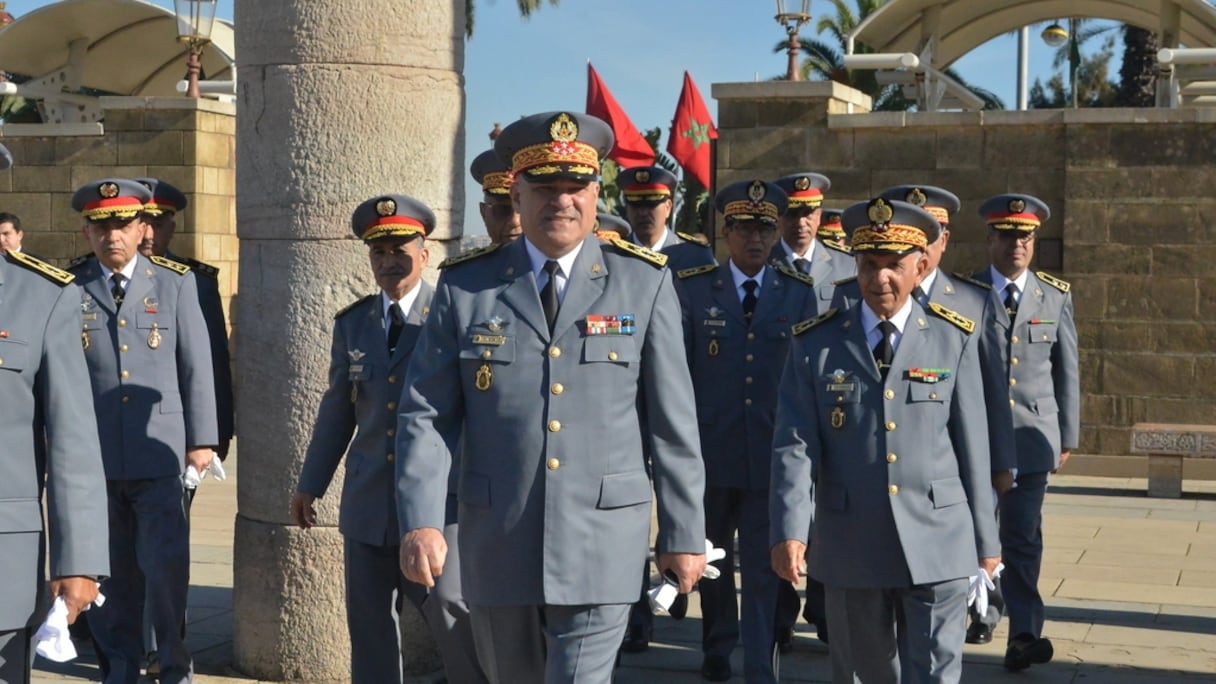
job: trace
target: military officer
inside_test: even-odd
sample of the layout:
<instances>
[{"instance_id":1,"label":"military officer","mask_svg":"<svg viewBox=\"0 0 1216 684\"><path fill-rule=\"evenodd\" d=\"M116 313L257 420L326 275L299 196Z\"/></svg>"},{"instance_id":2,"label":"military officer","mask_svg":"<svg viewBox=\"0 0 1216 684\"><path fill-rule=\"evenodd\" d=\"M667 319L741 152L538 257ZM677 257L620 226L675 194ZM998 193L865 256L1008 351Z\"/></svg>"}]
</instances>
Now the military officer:
<instances>
[{"instance_id":1,"label":"military officer","mask_svg":"<svg viewBox=\"0 0 1216 684\"><path fill-rule=\"evenodd\" d=\"M482 152L476 157L470 167L471 176L482 187L483 198L479 205L481 215L492 244L500 245L516 239L521 235L520 218L511 201L510 190L513 180L509 167L499 160L493 149Z\"/></svg>"},{"instance_id":2,"label":"military officer","mask_svg":"<svg viewBox=\"0 0 1216 684\"><path fill-rule=\"evenodd\" d=\"M668 266L672 271L717 263L712 251L703 236L673 231L667 225L673 210L673 197L678 181L674 174L660 166L645 166L622 169L616 178L625 203L625 213L633 232L630 239L637 244L668 256Z\"/></svg>"},{"instance_id":3,"label":"military officer","mask_svg":"<svg viewBox=\"0 0 1216 684\"><path fill-rule=\"evenodd\" d=\"M837 209L825 209L821 210L821 222L816 232L816 238L822 243L843 252L852 254L848 244L848 239L841 222L842 211Z\"/></svg>"},{"instance_id":4,"label":"military officer","mask_svg":"<svg viewBox=\"0 0 1216 684\"><path fill-rule=\"evenodd\" d=\"M1000 532L1005 568L1001 578L1002 592L1010 621L1009 638L1004 667L1013 671L1048 662L1054 654L1050 640L1042 637L1045 606L1037 588L1042 557L1041 511L1049 474L1064 464L1079 441L1080 409L1078 345L1069 283L1044 272L1030 272L1038 227L1051 216L1048 206L1036 197L1020 194L1006 194L987 199L978 210L988 225L989 268L975 274L975 278L991 285L999 303L995 318L1007 365L1008 402L1012 410L1016 464L1016 485L1001 497Z\"/></svg>"},{"instance_id":5,"label":"military officer","mask_svg":"<svg viewBox=\"0 0 1216 684\"><path fill-rule=\"evenodd\" d=\"M380 291L359 300L335 315L328 388L323 396L300 478L290 508L293 520L304 530L315 525L314 499L324 495L342 458L346 455L346 472L341 499L339 528L344 537L347 613L351 647L352 682L374 684L403 681L397 618L405 597L422 609L426 602L435 604L437 620L424 610L441 651L450 681L484 682L473 650L466 606L461 602L441 608L442 596L427 597L427 588L403 578L398 565L399 541L394 496L394 437L399 387L431 303L433 288L421 278L430 256L424 240L436 224L433 212L418 200L402 195L379 195L361 203L352 214L352 231L368 245L370 265ZM454 625L446 625L441 616L452 615Z\"/></svg>"},{"instance_id":6,"label":"military officer","mask_svg":"<svg viewBox=\"0 0 1216 684\"><path fill-rule=\"evenodd\" d=\"M24 233L21 221L17 215L7 212L0 212L0 251L22 252Z\"/></svg>"},{"instance_id":7,"label":"military officer","mask_svg":"<svg viewBox=\"0 0 1216 684\"><path fill-rule=\"evenodd\" d=\"M79 296L70 274L20 252L10 251L0 257L0 411L0 440L4 445L4 457L0 459L0 578L0 682L19 684L30 682L31 638L47 607L44 561L44 534L50 533L50 597L63 596L72 622L97 596L97 581L109 573L105 494L98 483L104 479L91 394L79 390L88 384L88 373L81 348ZM44 527L41 500L45 485L48 527Z\"/></svg>"},{"instance_id":8,"label":"military officer","mask_svg":"<svg viewBox=\"0 0 1216 684\"><path fill-rule=\"evenodd\" d=\"M817 243L816 239L822 216L822 205L824 194L831 186L830 180L822 174L803 172L779 178L774 182L786 192L789 199L789 208L780 220L781 241L772 250L771 258L812 277L819 292L821 310L826 310L832 298L832 282L856 274L856 266L849 251L835 244Z\"/></svg>"},{"instance_id":9,"label":"military officer","mask_svg":"<svg viewBox=\"0 0 1216 684\"><path fill-rule=\"evenodd\" d=\"M657 562L687 594L704 570L703 469L695 426L694 405L682 338L679 303L664 256L623 240L604 242L593 237L600 157L613 147L611 128L595 117L566 111L529 115L505 128L494 148L516 175L511 197L521 216L524 239L450 260L441 275L430 314L406 377L397 434L397 504L403 537L401 565L406 576L429 586L444 571L443 491L457 438L464 435L459 471L461 573L479 658L491 682L609 682L630 604L638 597L637 573L648 553L651 489L642 454L643 440L650 442L658 507ZM636 406L643 397L649 431L641 431Z\"/></svg>"},{"instance_id":10,"label":"military officer","mask_svg":"<svg viewBox=\"0 0 1216 684\"><path fill-rule=\"evenodd\" d=\"M933 302L925 310L912 298L912 290L929 267L923 252L941 230L933 216L911 204L878 198L846 209L843 216L857 260L863 303L845 312L834 309L796 325L778 399L772 477L772 561L776 573L793 582L806 570L824 582L827 618L832 629L831 654L834 682L914 681L958 682L961 672L968 578L980 564L990 575L1000 561L990 482L984 399L973 320Z\"/></svg>"},{"instance_id":11,"label":"military officer","mask_svg":"<svg viewBox=\"0 0 1216 684\"><path fill-rule=\"evenodd\" d=\"M725 219L724 236L731 257L723 266L704 266L676 272L680 279L688 360L692 375L706 476L705 508L708 539L727 553L718 580L701 584L704 659L701 674L710 681L727 681L731 676L730 655L739 639L742 622L745 679L749 682L777 682L772 654L774 618L779 578L772 572L768 551L768 491L776 394L793 324L816 313L816 298L810 277L787 266L765 266L777 237L777 219L786 209L786 194L774 184L754 179L730 184L718 193L714 203ZM737 531L742 575L742 608L736 601L733 558Z\"/></svg>"},{"instance_id":12,"label":"military officer","mask_svg":"<svg viewBox=\"0 0 1216 684\"><path fill-rule=\"evenodd\" d=\"M183 468L190 467L201 473L211 464L218 437L211 352L194 276L188 267L160 257L143 257L136 249L150 229L141 216L152 195L145 186L127 179L106 179L86 184L74 193L71 205L85 217L83 232L94 254L70 268L80 287L84 347L94 398L109 505L111 577L101 584L108 601L89 616L106 684L130 684L137 680L143 655L142 606L146 586L158 650L162 683L190 682L193 664L179 632L185 609L189 567L189 538L183 505Z\"/></svg>"}]
</instances>

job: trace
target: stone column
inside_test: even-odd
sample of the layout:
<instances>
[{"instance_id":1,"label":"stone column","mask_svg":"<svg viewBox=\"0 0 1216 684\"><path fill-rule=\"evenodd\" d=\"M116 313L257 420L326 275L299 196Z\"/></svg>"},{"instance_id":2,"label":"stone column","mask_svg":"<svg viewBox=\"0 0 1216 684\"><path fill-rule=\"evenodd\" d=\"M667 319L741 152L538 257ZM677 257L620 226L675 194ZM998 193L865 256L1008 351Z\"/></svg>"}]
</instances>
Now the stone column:
<instances>
[{"instance_id":1,"label":"stone column","mask_svg":"<svg viewBox=\"0 0 1216 684\"><path fill-rule=\"evenodd\" d=\"M240 260L236 347L241 468L234 547L234 651L236 668L260 679L320 682L349 680L348 645L343 596L342 541L336 527L340 477L319 504L320 526L304 533L290 525L288 506L326 381L332 315L373 288L364 247L349 232L350 213L358 202L380 192L403 192L425 201L438 215L437 238L459 238L463 216L463 0L363 0L355 5L337 0L237 0L237 212ZM408 649L420 672L436 668L438 661L419 617L405 627ZM443 258L443 250L432 246L433 259Z\"/></svg>"}]
</instances>

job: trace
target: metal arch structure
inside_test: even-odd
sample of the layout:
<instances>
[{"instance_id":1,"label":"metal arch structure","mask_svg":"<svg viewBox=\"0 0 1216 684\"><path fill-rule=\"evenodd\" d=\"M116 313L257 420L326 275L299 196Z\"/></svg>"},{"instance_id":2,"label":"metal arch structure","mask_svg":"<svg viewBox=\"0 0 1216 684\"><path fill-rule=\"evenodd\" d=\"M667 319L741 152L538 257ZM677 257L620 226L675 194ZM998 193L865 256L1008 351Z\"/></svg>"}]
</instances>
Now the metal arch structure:
<instances>
[{"instance_id":1,"label":"metal arch structure","mask_svg":"<svg viewBox=\"0 0 1216 684\"><path fill-rule=\"evenodd\" d=\"M1028 25L1071 17L1090 17L1108 19L1141 27L1156 32L1162 48L1199 48L1216 47L1216 6L1205 0L891 0L860 23L846 38L847 53L851 55L859 42L877 53L911 53L919 58L918 82L922 82L927 71L932 81L932 71L946 68L965 54L994 38ZM1163 88L1178 93L1173 69L1162 65ZM1159 91L1158 104L1177 104L1178 98Z\"/></svg>"},{"instance_id":2,"label":"metal arch structure","mask_svg":"<svg viewBox=\"0 0 1216 684\"><path fill-rule=\"evenodd\" d=\"M142 0L62 0L27 13L0 30L0 70L30 76L31 80L14 87L9 83L5 90L43 102L44 120L50 123L89 123L100 120L102 114L95 93L125 96L178 96L177 85L185 72L189 47L177 40L177 18L171 10ZM202 56L202 69L209 79L233 79L235 75L235 34L231 24L217 20Z\"/></svg>"}]
</instances>

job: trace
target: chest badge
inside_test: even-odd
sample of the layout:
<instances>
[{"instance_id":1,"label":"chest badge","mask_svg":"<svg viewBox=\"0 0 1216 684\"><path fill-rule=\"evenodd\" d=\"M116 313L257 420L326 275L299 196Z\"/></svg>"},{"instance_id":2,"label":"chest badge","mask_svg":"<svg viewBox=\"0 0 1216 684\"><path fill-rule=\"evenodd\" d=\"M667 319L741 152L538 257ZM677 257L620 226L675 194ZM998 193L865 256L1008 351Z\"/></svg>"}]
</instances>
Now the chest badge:
<instances>
[{"instance_id":1,"label":"chest badge","mask_svg":"<svg viewBox=\"0 0 1216 684\"><path fill-rule=\"evenodd\" d=\"M720 351L718 339L716 338L711 338L709 342L707 352L709 356L714 357L718 356Z\"/></svg>"},{"instance_id":2,"label":"chest badge","mask_svg":"<svg viewBox=\"0 0 1216 684\"><path fill-rule=\"evenodd\" d=\"M154 350L160 348L162 341L162 336L159 330L158 323L153 322L151 331L149 333L147 340L147 344L149 348Z\"/></svg>"},{"instance_id":3,"label":"chest badge","mask_svg":"<svg viewBox=\"0 0 1216 684\"><path fill-rule=\"evenodd\" d=\"M348 355L352 363L357 363L367 355L363 352L357 349L353 349L348 351Z\"/></svg>"},{"instance_id":4,"label":"chest badge","mask_svg":"<svg viewBox=\"0 0 1216 684\"><path fill-rule=\"evenodd\" d=\"M476 372L474 385L478 390L483 392L487 391L492 387L493 377L493 372L489 362L483 362Z\"/></svg>"},{"instance_id":5,"label":"chest badge","mask_svg":"<svg viewBox=\"0 0 1216 684\"><path fill-rule=\"evenodd\" d=\"M832 428L839 430L844 428L846 416L844 409L840 406L836 406L831 413L830 419Z\"/></svg>"},{"instance_id":6,"label":"chest badge","mask_svg":"<svg viewBox=\"0 0 1216 684\"><path fill-rule=\"evenodd\" d=\"M89 349L91 344L91 338L89 332L86 330L82 332L82 348L85 350Z\"/></svg>"}]
</instances>

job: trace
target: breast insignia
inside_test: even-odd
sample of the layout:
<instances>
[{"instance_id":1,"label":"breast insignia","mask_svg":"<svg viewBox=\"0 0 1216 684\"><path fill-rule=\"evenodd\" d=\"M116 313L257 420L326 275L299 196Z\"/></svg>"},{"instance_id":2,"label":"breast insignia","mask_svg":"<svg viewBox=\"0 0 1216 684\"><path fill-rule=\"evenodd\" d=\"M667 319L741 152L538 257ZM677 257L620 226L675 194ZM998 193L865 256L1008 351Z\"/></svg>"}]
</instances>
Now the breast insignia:
<instances>
[{"instance_id":1,"label":"breast insignia","mask_svg":"<svg viewBox=\"0 0 1216 684\"><path fill-rule=\"evenodd\" d=\"M661 268L667 264L668 259L667 255L659 253L631 242L620 239L614 239L611 244L628 253Z\"/></svg>"},{"instance_id":2,"label":"breast insignia","mask_svg":"<svg viewBox=\"0 0 1216 684\"><path fill-rule=\"evenodd\" d=\"M930 302L929 305L931 311L952 324L969 334L973 333L976 326L975 322L968 318L935 302Z\"/></svg>"},{"instance_id":3,"label":"breast insignia","mask_svg":"<svg viewBox=\"0 0 1216 684\"><path fill-rule=\"evenodd\" d=\"M832 318L838 313L838 309L832 308L822 314L795 324L792 328L792 334L796 336L804 333L814 327Z\"/></svg>"},{"instance_id":4,"label":"breast insignia","mask_svg":"<svg viewBox=\"0 0 1216 684\"><path fill-rule=\"evenodd\" d=\"M679 270L676 274L678 278L683 279L715 271L718 267L713 264L707 264L701 266Z\"/></svg>"},{"instance_id":5,"label":"breast insignia","mask_svg":"<svg viewBox=\"0 0 1216 684\"><path fill-rule=\"evenodd\" d=\"M1062 292L1067 293L1070 291L1071 285L1066 281L1060 279L1045 272L1040 271L1035 273L1040 280L1058 289Z\"/></svg>"},{"instance_id":6,"label":"breast insignia","mask_svg":"<svg viewBox=\"0 0 1216 684\"><path fill-rule=\"evenodd\" d=\"M22 252L11 251L7 253L11 260L17 264L36 272L61 285L67 285L75 281L75 276L67 271L58 268Z\"/></svg>"},{"instance_id":7,"label":"breast insignia","mask_svg":"<svg viewBox=\"0 0 1216 684\"><path fill-rule=\"evenodd\" d=\"M163 257L154 255L148 258L152 263L177 273L180 275L184 275L190 272L190 267L183 263Z\"/></svg>"},{"instance_id":8,"label":"breast insignia","mask_svg":"<svg viewBox=\"0 0 1216 684\"><path fill-rule=\"evenodd\" d=\"M439 266L440 270L476 259L492 253L498 249L501 245L490 245L479 248L445 259Z\"/></svg>"}]
</instances>

